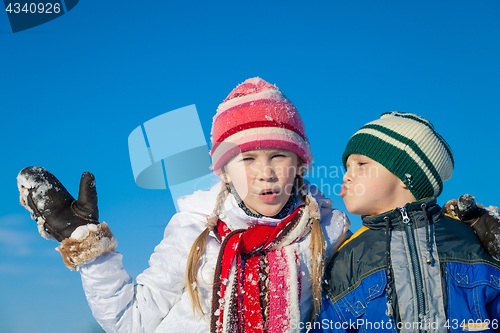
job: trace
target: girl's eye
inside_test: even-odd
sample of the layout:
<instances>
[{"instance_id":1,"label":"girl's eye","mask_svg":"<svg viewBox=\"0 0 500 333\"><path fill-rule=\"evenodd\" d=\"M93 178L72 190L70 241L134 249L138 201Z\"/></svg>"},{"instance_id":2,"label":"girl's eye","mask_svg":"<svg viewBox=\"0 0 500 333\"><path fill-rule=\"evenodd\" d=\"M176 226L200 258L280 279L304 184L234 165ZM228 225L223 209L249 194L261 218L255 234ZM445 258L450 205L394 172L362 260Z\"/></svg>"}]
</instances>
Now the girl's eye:
<instances>
[{"instance_id":1,"label":"girl's eye","mask_svg":"<svg viewBox=\"0 0 500 333\"><path fill-rule=\"evenodd\" d=\"M279 157L286 157L286 155L282 154L276 154L272 156L274 157L272 158Z\"/></svg>"},{"instance_id":2,"label":"girl's eye","mask_svg":"<svg viewBox=\"0 0 500 333\"><path fill-rule=\"evenodd\" d=\"M246 162L247 161L251 161L254 159L251 157L244 157L242 160Z\"/></svg>"}]
</instances>

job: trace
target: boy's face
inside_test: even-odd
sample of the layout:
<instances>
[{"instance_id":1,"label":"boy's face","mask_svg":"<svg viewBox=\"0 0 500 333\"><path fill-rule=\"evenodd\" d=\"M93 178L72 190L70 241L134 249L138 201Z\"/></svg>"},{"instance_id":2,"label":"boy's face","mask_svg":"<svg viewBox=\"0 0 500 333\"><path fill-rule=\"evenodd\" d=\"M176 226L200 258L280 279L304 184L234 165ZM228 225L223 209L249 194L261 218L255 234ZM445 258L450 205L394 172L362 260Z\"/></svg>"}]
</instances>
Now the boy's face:
<instances>
[{"instance_id":1,"label":"boy's face","mask_svg":"<svg viewBox=\"0 0 500 333\"><path fill-rule=\"evenodd\" d=\"M288 200L292 192L294 180L301 170L298 165L299 161L298 156L293 152L283 149L261 149L246 151L236 156L225 165L225 175L227 182L232 182L234 187L245 204L252 212L261 214L265 216L273 216L279 213Z\"/></svg>"},{"instance_id":2,"label":"boy's face","mask_svg":"<svg viewBox=\"0 0 500 333\"><path fill-rule=\"evenodd\" d=\"M347 209L350 213L358 215L376 215L400 207L404 206L407 202L411 202L416 200L400 179L379 163L366 156L358 154L353 154L348 157L346 165L346 172L343 178L344 183L340 195L343 199Z\"/></svg>"}]
</instances>

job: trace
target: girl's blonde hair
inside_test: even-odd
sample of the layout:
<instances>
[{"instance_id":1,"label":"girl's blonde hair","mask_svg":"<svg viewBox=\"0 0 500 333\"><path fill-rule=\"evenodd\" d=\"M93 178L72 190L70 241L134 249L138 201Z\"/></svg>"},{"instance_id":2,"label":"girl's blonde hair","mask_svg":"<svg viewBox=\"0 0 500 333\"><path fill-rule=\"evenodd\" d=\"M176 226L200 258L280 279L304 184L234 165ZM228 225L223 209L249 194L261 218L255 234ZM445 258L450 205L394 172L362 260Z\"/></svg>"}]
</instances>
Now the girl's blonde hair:
<instances>
[{"instance_id":1,"label":"girl's blonde hair","mask_svg":"<svg viewBox=\"0 0 500 333\"><path fill-rule=\"evenodd\" d=\"M325 255L325 242L319 219L312 218L313 222L311 232L311 239L310 248L312 256L312 277L313 299L314 303L312 315L318 314L321 309L322 304L321 285L321 279L323 275ZM210 231L207 227L197 238L192 246L187 261L185 286L192 303L193 309L193 313L198 312L202 317L205 314L202 309L199 292L195 290L197 285L197 273L199 261L205 249ZM217 198L214 210L209 219L208 224L215 225L221 212L224 203L230 191L226 183L222 182L221 188ZM303 202L308 206L312 203L308 197L309 191L306 186L302 175L297 175L296 180L296 186L299 194Z\"/></svg>"},{"instance_id":2,"label":"girl's blonde hair","mask_svg":"<svg viewBox=\"0 0 500 333\"><path fill-rule=\"evenodd\" d=\"M322 229L320 224L320 220L316 218L311 218L313 221L311 232L311 239L310 246L312 262L312 274L313 304L313 309L312 316L316 316L320 312L322 305L321 282L324 271L324 263L325 259L326 245ZM310 211L314 209L309 198L309 190L304 183L303 175L298 175L296 178L297 184L297 188L303 202L308 206ZM319 210L319 206L314 208Z\"/></svg>"},{"instance_id":3,"label":"girl's blonde hair","mask_svg":"<svg viewBox=\"0 0 500 333\"><path fill-rule=\"evenodd\" d=\"M201 306L199 291L194 290L198 284L197 276L198 264L201 257L205 249L210 231L208 227L195 239L188 256L186 270L186 277L185 281L188 294L192 302L193 312L198 311L201 316L205 316ZM221 188L217 197L215 207L212 214L208 219L207 224L216 225L224 203L229 193L229 188L223 180L221 183Z\"/></svg>"}]
</instances>

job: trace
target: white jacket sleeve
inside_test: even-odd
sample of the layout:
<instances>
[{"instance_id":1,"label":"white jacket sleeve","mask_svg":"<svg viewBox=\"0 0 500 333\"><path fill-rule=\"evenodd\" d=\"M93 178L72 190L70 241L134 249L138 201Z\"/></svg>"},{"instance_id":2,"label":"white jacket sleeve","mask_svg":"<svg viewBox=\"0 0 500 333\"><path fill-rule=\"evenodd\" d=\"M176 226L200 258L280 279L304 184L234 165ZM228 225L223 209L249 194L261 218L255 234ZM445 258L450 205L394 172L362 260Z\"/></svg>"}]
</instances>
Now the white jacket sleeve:
<instances>
[{"instance_id":1,"label":"white jacket sleeve","mask_svg":"<svg viewBox=\"0 0 500 333\"><path fill-rule=\"evenodd\" d=\"M122 264L122 255L116 252L111 253L98 258L93 262L80 268L83 287L93 315L106 332L154 332L176 304L181 300L184 289L184 281L187 257L194 240L205 229L199 215L186 213L178 213L172 218L165 230L164 239L156 248L149 261L150 267L137 277L137 285L125 270Z\"/></svg>"}]
</instances>

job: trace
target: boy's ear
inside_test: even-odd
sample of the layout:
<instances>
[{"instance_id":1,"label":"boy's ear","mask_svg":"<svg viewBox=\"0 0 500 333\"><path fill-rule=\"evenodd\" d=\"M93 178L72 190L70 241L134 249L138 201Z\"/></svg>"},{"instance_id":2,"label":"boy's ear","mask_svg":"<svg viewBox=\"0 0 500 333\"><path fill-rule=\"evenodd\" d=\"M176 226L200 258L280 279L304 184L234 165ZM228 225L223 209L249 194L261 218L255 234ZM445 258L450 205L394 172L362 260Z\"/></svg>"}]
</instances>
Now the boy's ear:
<instances>
[{"instance_id":1,"label":"boy's ear","mask_svg":"<svg viewBox=\"0 0 500 333\"><path fill-rule=\"evenodd\" d=\"M404 183L401 179L399 179L401 188L402 188L408 192L404 192L405 195L408 195L408 202L412 202L417 200L416 199L413 194Z\"/></svg>"}]
</instances>

